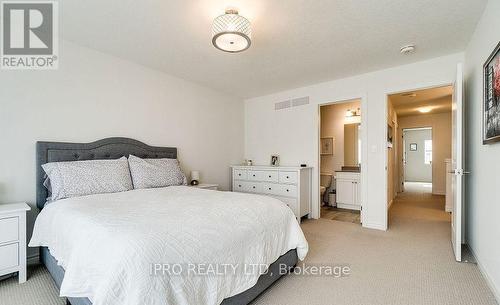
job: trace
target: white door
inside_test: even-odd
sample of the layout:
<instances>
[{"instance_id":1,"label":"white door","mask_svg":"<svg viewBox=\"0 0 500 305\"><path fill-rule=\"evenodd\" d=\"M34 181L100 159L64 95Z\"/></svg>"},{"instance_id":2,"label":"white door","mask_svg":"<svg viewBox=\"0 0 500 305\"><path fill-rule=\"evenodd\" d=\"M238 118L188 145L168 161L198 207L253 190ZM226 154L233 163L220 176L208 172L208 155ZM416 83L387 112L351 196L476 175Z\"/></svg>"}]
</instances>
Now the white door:
<instances>
[{"instance_id":1,"label":"white door","mask_svg":"<svg viewBox=\"0 0 500 305\"><path fill-rule=\"evenodd\" d=\"M464 164L463 121L464 123L463 110L463 68L462 64L458 64L457 69L457 77L454 85L454 89L452 105L452 174L452 185L453 203L451 229L452 229L452 242L454 254L457 261L461 261L461 249L463 238L463 195L464 191L463 186Z\"/></svg>"}]
</instances>

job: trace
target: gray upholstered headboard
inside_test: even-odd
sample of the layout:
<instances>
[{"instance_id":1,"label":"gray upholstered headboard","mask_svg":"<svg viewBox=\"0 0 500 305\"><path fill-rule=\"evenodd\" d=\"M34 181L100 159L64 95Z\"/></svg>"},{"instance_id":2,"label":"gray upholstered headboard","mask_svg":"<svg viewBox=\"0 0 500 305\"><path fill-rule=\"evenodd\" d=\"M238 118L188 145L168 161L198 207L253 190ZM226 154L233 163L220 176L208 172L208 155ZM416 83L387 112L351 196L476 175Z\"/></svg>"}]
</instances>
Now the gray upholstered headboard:
<instances>
[{"instance_id":1,"label":"gray upholstered headboard","mask_svg":"<svg viewBox=\"0 0 500 305\"><path fill-rule=\"evenodd\" d=\"M139 141L127 138L116 137L99 140L91 143L73 143L51 142L36 142L36 201L38 208L42 209L44 207L48 194L47 190L43 185L45 174L41 166L46 163L51 162L70 161L100 159L117 159L123 156L127 157L132 154L142 158L177 158L177 148L169 147L155 147L147 145Z\"/></svg>"}]
</instances>

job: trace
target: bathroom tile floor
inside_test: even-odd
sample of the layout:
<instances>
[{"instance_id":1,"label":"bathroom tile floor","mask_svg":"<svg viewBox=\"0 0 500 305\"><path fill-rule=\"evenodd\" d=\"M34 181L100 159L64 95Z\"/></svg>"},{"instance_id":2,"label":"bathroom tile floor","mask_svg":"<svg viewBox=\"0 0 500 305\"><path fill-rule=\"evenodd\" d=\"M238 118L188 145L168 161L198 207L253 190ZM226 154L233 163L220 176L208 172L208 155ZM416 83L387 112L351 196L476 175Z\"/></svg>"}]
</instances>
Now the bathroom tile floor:
<instances>
[{"instance_id":1,"label":"bathroom tile floor","mask_svg":"<svg viewBox=\"0 0 500 305\"><path fill-rule=\"evenodd\" d=\"M327 206L322 206L321 209L321 218L326 219L334 220L338 221L355 223L360 224L360 211L345 209Z\"/></svg>"}]
</instances>

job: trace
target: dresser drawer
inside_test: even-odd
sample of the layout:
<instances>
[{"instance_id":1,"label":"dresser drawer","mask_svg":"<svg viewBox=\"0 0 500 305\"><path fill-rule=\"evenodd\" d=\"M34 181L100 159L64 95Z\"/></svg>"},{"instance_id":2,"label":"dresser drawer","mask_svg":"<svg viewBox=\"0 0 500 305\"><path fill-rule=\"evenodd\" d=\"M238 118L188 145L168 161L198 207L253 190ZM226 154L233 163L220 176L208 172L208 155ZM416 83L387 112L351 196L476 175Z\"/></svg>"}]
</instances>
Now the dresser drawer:
<instances>
[{"instance_id":1,"label":"dresser drawer","mask_svg":"<svg viewBox=\"0 0 500 305\"><path fill-rule=\"evenodd\" d=\"M233 183L233 192L247 192L248 190L248 182L236 180Z\"/></svg>"},{"instance_id":2,"label":"dresser drawer","mask_svg":"<svg viewBox=\"0 0 500 305\"><path fill-rule=\"evenodd\" d=\"M261 173L262 179L262 181L269 182L276 182L276 184L279 180L279 178L278 171L264 171Z\"/></svg>"},{"instance_id":3,"label":"dresser drawer","mask_svg":"<svg viewBox=\"0 0 500 305\"><path fill-rule=\"evenodd\" d=\"M19 239L19 218L17 217L9 217L11 218L6 218L0 219L0 244L3 243L20 240Z\"/></svg>"},{"instance_id":4,"label":"dresser drawer","mask_svg":"<svg viewBox=\"0 0 500 305\"><path fill-rule=\"evenodd\" d=\"M297 201L296 199L286 198L282 198L281 200L290 208L295 215L298 215L298 206Z\"/></svg>"},{"instance_id":5,"label":"dresser drawer","mask_svg":"<svg viewBox=\"0 0 500 305\"><path fill-rule=\"evenodd\" d=\"M15 267L19 265L19 256L18 258L19 250L19 244L17 243L12 243L14 244L3 245L5 246L0 246L0 271L4 269Z\"/></svg>"},{"instance_id":6,"label":"dresser drawer","mask_svg":"<svg viewBox=\"0 0 500 305\"><path fill-rule=\"evenodd\" d=\"M294 185L285 185L279 184L277 188L277 195L287 197L296 197L297 195L297 187Z\"/></svg>"},{"instance_id":7,"label":"dresser drawer","mask_svg":"<svg viewBox=\"0 0 500 305\"><path fill-rule=\"evenodd\" d=\"M247 187L246 192L255 193L262 193L262 183L256 182L247 182Z\"/></svg>"},{"instance_id":8,"label":"dresser drawer","mask_svg":"<svg viewBox=\"0 0 500 305\"><path fill-rule=\"evenodd\" d=\"M282 187L278 184L268 183L263 183L262 186L262 193L270 195L274 195L279 196L281 193L280 188Z\"/></svg>"},{"instance_id":9,"label":"dresser drawer","mask_svg":"<svg viewBox=\"0 0 500 305\"><path fill-rule=\"evenodd\" d=\"M234 175L233 179L236 180L246 180L247 178L247 171L245 170L238 169L234 169Z\"/></svg>"},{"instance_id":10,"label":"dresser drawer","mask_svg":"<svg viewBox=\"0 0 500 305\"><path fill-rule=\"evenodd\" d=\"M279 182L282 183L293 184L297 184L297 172L280 171L279 174Z\"/></svg>"},{"instance_id":11,"label":"dresser drawer","mask_svg":"<svg viewBox=\"0 0 500 305\"><path fill-rule=\"evenodd\" d=\"M248 180L255 181L262 181L264 176L264 171L254 170L249 170L248 173L248 177L247 175Z\"/></svg>"}]
</instances>

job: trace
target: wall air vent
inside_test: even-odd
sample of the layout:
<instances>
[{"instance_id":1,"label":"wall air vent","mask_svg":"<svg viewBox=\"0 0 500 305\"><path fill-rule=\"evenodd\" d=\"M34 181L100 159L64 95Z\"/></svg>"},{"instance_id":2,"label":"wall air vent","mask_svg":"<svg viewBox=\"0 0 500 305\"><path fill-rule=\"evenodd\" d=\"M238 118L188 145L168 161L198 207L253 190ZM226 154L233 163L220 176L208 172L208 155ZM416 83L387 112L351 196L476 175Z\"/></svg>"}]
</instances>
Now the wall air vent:
<instances>
[{"instance_id":1,"label":"wall air vent","mask_svg":"<svg viewBox=\"0 0 500 305\"><path fill-rule=\"evenodd\" d=\"M279 102L275 103L275 110L279 110L289 108L291 107L291 101L289 100L281 102Z\"/></svg>"},{"instance_id":2,"label":"wall air vent","mask_svg":"<svg viewBox=\"0 0 500 305\"><path fill-rule=\"evenodd\" d=\"M292 107L300 106L304 105L309 104L309 97L303 97L299 98L296 98L292 100Z\"/></svg>"},{"instance_id":3,"label":"wall air vent","mask_svg":"<svg viewBox=\"0 0 500 305\"><path fill-rule=\"evenodd\" d=\"M293 107L295 107L309 104L309 97L303 97L299 98L296 98L289 100L284 101L275 103L275 110L279 110L288 108Z\"/></svg>"}]
</instances>

